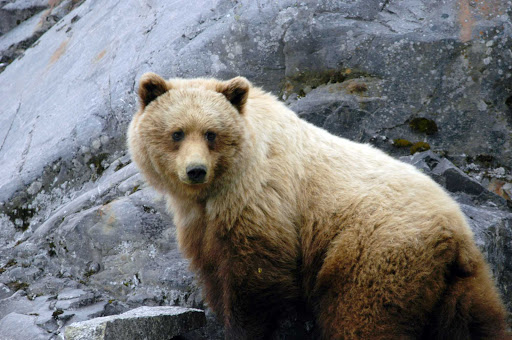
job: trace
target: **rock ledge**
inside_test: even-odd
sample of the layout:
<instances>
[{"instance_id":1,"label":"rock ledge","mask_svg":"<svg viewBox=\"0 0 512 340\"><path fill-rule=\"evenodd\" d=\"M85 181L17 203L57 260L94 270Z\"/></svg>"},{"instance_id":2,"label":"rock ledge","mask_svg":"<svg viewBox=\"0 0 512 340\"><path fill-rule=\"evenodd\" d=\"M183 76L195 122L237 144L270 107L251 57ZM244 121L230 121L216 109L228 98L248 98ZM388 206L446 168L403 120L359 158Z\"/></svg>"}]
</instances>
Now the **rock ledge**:
<instances>
[{"instance_id":1,"label":"rock ledge","mask_svg":"<svg viewBox=\"0 0 512 340\"><path fill-rule=\"evenodd\" d=\"M158 340L167 340L173 337L187 332L203 326L206 322L204 311L196 309L177 307L140 307L119 315L96 318L88 321L74 323L67 327L65 331L65 339L70 340L116 340L135 339Z\"/></svg>"}]
</instances>

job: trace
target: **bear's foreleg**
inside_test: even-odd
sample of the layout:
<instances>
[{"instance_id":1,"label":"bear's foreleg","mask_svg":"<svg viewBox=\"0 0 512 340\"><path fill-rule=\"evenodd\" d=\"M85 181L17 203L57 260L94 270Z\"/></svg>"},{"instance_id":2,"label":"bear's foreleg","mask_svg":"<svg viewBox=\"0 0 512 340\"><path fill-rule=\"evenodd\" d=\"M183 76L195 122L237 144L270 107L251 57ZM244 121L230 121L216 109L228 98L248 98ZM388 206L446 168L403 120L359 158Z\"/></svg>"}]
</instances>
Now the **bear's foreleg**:
<instances>
[{"instance_id":1,"label":"bear's foreleg","mask_svg":"<svg viewBox=\"0 0 512 340\"><path fill-rule=\"evenodd\" d=\"M217 286L207 290L207 300L209 295L215 298L216 314L223 319L227 339L270 339L283 310L291 304L296 303L299 295L299 285L297 281L298 264L294 252L283 253L282 248L266 239L255 237L251 239L243 238L235 238L228 241L219 242L218 254L222 254L221 258L216 259L215 280L210 281ZM221 292L221 296L215 296L216 292Z\"/></svg>"},{"instance_id":2,"label":"bear's foreleg","mask_svg":"<svg viewBox=\"0 0 512 340\"><path fill-rule=\"evenodd\" d=\"M264 292L261 297L254 294L248 294L238 289L238 292L229 292L230 296L226 296L226 300L230 300L226 304L227 309L224 314L225 339L270 339L276 326L276 322L279 318L280 310L276 300L267 300L272 297L265 297Z\"/></svg>"}]
</instances>

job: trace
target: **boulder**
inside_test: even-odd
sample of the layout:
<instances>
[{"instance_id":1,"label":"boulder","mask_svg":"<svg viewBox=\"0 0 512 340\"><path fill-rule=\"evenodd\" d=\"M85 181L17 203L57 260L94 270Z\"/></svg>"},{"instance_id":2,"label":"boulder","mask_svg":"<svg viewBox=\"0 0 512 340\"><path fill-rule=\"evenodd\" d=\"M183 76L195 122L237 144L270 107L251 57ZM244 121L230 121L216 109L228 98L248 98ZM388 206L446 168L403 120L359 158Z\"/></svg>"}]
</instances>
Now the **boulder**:
<instances>
[{"instance_id":1,"label":"boulder","mask_svg":"<svg viewBox=\"0 0 512 340\"><path fill-rule=\"evenodd\" d=\"M119 315L96 318L91 320L71 324L66 327L65 334L66 340L115 340L136 339L159 340L166 340L185 333L205 325L205 319L204 312L200 310L177 307L140 307Z\"/></svg>"}]
</instances>

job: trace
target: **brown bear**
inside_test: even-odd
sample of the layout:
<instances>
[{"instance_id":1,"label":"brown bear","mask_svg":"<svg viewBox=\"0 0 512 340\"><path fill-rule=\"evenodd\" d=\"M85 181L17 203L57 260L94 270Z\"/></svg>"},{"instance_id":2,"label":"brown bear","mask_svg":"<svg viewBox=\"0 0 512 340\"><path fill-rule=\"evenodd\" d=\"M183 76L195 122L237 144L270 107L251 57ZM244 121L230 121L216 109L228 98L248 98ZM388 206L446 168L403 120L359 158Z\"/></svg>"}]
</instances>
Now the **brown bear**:
<instances>
[{"instance_id":1,"label":"brown bear","mask_svg":"<svg viewBox=\"0 0 512 340\"><path fill-rule=\"evenodd\" d=\"M284 307L304 301L315 316L321 339L502 339L506 337L506 313L492 280L489 269L457 204L436 183L413 167L396 160L374 148L337 137L299 118L273 96L252 85L243 77L222 81L211 79L173 79L166 81L154 73L142 75L139 88L140 106L129 127L128 142L132 157L149 183L165 195L174 217L180 248L202 280L207 302L225 326L226 339L265 339L270 337Z\"/></svg>"}]
</instances>

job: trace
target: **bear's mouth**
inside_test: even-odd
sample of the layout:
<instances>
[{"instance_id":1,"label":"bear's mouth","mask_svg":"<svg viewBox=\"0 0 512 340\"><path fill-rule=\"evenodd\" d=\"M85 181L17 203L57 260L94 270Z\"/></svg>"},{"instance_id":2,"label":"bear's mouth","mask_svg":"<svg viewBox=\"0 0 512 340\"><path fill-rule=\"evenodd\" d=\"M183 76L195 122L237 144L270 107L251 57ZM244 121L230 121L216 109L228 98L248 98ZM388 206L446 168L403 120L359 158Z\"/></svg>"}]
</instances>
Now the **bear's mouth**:
<instances>
[{"instance_id":1,"label":"bear's mouth","mask_svg":"<svg viewBox=\"0 0 512 340\"><path fill-rule=\"evenodd\" d=\"M208 182L204 181L195 181L189 180L186 182L185 183L192 186L199 186L203 184L205 184Z\"/></svg>"},{"instance_id":2,"label":"bear's mouth","mask_svg":"<svg viewBox=\"0 0 512 340\"><path fill-rule=\"evenodd\" d=\"M208 181L206 177L203 179L192 179L185 175L186 176L180 176L182 175L178 176L179 180L184 184L188 185L189 186L199 186L207 184Z\"/></svg>"}]
</instances>

